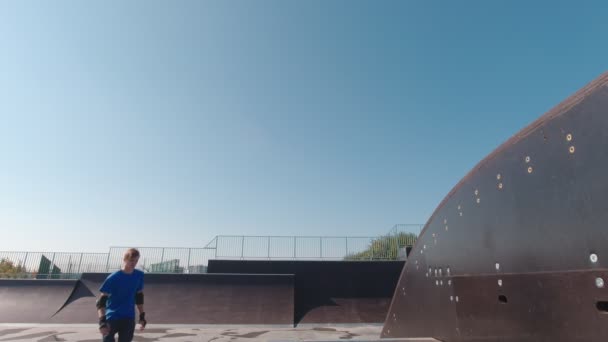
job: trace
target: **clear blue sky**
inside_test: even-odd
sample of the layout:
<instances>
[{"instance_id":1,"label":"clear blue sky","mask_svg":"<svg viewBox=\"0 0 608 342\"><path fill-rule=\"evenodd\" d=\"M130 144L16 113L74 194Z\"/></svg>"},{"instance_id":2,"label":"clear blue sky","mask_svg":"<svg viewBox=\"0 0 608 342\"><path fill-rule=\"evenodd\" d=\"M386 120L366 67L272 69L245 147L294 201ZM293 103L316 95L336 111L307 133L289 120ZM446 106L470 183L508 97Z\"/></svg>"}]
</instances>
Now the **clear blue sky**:
<instances>
[{"instance_id":1,"label":"clear blue sky","mask_svg":"<svg viewBox=\"0 0 608 342\"><path fill-rule=\"evenodd\" d=\"M0 228L0 250L59 251L107 251L110 245L201 247L217 234L374 236L385 233L396 223L424 223L449 190L479 161L510 136L608 69L608 5L590 1L424 1L70 1L46 2L6 1L0 2Z\"/></svg>"}]
</instances>

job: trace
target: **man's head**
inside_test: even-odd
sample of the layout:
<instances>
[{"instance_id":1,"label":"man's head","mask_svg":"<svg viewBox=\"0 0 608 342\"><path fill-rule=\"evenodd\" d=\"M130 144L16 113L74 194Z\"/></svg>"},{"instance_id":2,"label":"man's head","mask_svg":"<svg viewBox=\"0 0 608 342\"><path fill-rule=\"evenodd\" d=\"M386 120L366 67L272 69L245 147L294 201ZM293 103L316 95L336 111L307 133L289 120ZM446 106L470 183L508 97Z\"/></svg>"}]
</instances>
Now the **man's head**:
<instances>
[{"instance_id":1,"label":"man's head","mask_svg":"<svg viewBox=\"0 0 608 342\"><path fill-rule=\"evenodd\" d=\"M123 256L123 269L127 271L131 271L134 269L138 262L140 255L139 251L134 248L130 248L125 251L125 252Z\"/></svg>"}]
</instances>

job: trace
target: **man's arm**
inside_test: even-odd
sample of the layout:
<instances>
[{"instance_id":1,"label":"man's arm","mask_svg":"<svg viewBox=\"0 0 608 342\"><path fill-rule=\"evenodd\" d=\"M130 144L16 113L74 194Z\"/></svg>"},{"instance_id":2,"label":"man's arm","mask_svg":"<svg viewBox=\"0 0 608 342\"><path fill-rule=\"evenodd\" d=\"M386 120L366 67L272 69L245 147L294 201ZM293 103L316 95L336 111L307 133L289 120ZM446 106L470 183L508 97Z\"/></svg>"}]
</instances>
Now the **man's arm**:
<instances>
[{"instance_id":1,"label":"man's arm","mask_svg":"<svg viewBox=\"0 0 608 342\"><path fill-rule=\"evenodd\" d=\"M102 292L96 303L99 321L99 328L100 332L104 335L108 335L109 329L107 323L105 313L106 315L106 303L109 296L107 293Z\"/></svg>"},{"instance_id":2,"label":"man's arm","mask_svg":"<svg viewBox=\"0 0 608 342\"><path fill-rule=\"evenodd\" d=\"M144 301L144 295L143 291L140 291L136 293L136 304L139 314L139 323L141 326L142 331L146 326L147 322L145 318Z\"/></svg>"}]
</instances>

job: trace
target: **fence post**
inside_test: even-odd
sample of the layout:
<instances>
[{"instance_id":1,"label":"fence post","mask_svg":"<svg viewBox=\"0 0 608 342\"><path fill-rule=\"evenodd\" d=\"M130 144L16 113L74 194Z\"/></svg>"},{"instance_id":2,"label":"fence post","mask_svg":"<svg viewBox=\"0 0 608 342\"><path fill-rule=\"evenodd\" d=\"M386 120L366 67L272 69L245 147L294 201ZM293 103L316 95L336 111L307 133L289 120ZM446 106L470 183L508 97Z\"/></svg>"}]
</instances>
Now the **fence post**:
<instances>
[{"instance_id":1,"label":"fence post","mask_svg":"<svg viewBox=\"0 0 608 342\"><path fill-rule=\"evenodd\" d=\"M106 265L106 273L109 272L109 265L110 255L112 250L111 248L109 253L108 253Z\"/></svg>"},{"instance_id":2,"label":"fence post","mask_svg":"<svg viewBox=\"0 0 608 342\"><path fill-rule=\"evenodd\" d=\"M49 273L47 276L47 279L50 279L51 277L51 275L53 271L54 262L56 253L53 253L53 256L50 264Z\"/></svg>"},{"instance_id":3,"label":"fence post","mask_svg":"<svg viewBox=\"0 0 608 342\"><path fill-rule=\"evenodd\" d=\"M28 255L30 253L26 252L23 265L23 270L24 268L25 273L27 273L27 266L26 266Z\"/></svg>"},{"instance_id":4,"label":"fence post","mask_svg":"<svg viewBox=\"0 0 608 342\"><path fill-rule=\"evenodd\" d=\"M270 247L271 241L270 236L268 236L268 258L270 261Z\"/></svg>"},{"instance_id":5,"label":"fence post","mask_svg":"<svg viewBox=\"0 0 608 342\"><path fill-rule=\"evenodd\" d=\"M348 250L348 237L345 237L346 252L345 257L349 255Z\"/></svg>"},{"instance_id":6,"label":"fence post","mask_svg":"<svg viewBox=\"0 0 608 342\"><path fill-rule=\"evenodd\" d=\"M244 252L244 237L246 236L242 236L241 252L241 260L243 260Z\"/></svg>"},{"instance_id":7,"label":"fence post","mask_svg":"<svg viewBox=\"0 0 608 342\"><path fill-rule=\"evenodd\" d=\"M293 251L294 256L293 256L295 261L296 257L296 236L294 236L294 253Z\"/></svg>"},{"instance_id":8,"label":"fence post","mask_svg":"<svg viewBox=\"0 0 608 342\"><path fill-rule=\"evenodd\" d=\"M189 248L188 250L188 254L187 269L187 273L190 273L190 266L191 252L192 248Z\"/></svg>"},{"instance_id":9,"label":"fence post","mask_svg":"<svg viewBox=\"0 0 608 342\"><path fill-rule=\"evenodd\" d=\"M160 263L162 266L162 264L164 260L164 252L165 248L163 247L161 251L161 259Z\"/></svg>"},{"instance_id":10,"label":"fence post","mask_svg":"<svg viewBox=\"0 0 608 342\"><path fill-rule=\"evenodd\" d=\"M320 258L323 259L322 248L322 237L319 237L320 247Z\"/></svg>"},{"instance_id":11,"label":"fence post","mask_svg":"<svg viewBox=\"0 0 608 342\"><path fill-rule=\"evenodd\" d=\"M81 253L80 255L80 259L78 269L77 273L78 272L79 273L83 273L81 271L82 260L83 256L84 253Z\"/></svg>"}]
</instances>

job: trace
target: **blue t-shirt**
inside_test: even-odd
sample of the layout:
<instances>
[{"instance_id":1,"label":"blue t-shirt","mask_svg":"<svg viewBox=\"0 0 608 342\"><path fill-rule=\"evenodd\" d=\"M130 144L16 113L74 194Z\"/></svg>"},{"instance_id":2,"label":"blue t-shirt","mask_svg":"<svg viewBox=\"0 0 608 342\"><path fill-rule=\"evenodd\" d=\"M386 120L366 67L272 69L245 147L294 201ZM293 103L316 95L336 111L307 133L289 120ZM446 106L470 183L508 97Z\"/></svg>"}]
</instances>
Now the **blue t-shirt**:
<instances>
[{"instance_id":1,"label":"blue t-shirt","mask_svg":"<svg viewBox=\"0 0 608 342\"><path fill-rule=\"evenodd\" d=\"M101 286L100 291L109 295L106 307L106 316L107 320L127 318L135 319L135 294L143 290L143 283L144 273L136 268L130 275L120 270L109 275Z\"/></svg>"}]
</instances>

